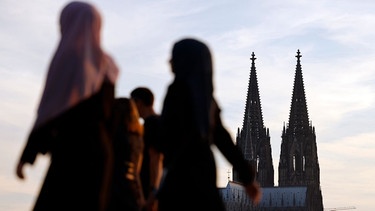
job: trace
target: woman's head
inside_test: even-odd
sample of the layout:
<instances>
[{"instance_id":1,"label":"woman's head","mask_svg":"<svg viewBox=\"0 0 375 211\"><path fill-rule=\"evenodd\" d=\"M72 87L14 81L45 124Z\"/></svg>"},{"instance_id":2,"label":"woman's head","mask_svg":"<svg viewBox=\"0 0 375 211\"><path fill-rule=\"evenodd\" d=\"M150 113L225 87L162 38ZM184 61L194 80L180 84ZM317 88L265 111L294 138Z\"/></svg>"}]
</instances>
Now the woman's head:
<instances>
[{"instance_id":1,"label":"woman's head","mask_svg":"<svg viewBox=\"0 0 375 211\"><path fill-rule=\"evenodd\" d=\"M211 54L209 49L203 42L190 38L186 38L188 39L183 39L175 43L172 50L172 55L171 62L172 70L177 78L183 77L187 77L193 75L205 75L211 79L212 75L212 63Z\"/></svg>"},{"instance_id":2,"label":"woman's head","mask_svg":"<svg viewBox=\"0 0 375 211\"><path fill-rule=\"evenodd\" d=\"M60 28L62 40L66 40L65 45L71 45L74 49L78 49L83 50L86 41L95 48L100 48L100 37L101 21L101 17L97 9L93 6L85 2L73 1L66 5L63 9L60 16Z\"/></svg>"},{"instance_id":3,"label":"woman's head","mask_svg":"<svg viewBox=\"0 0 375 211\"><path fill-rule=\"evenodd\" d=\"M117 98L114 103L113 106L112 116L113 118L112 123L115 124L114 127L123 127L126 131L142 135L143 131L142 127L139 121L139 115L135 104L132 99L126 98Z\"/></svg>"},{"instance_id":4,"label":"woman's head","mask_svg":"<svg viewBox=\"0 0 375 211\"><path fill-rule=\"evenodd\" d=\"M213 69L211 54L209 48L202 42L195 39L187 38L179 41L174 44L172 52L171 64L173 73L175 74L175 83L181 84L187 88L187 92L185 97L191 101L191 103L194 115L194 120L201 137L207 137L209 125L209 113L213 96L213 83L212 79Z\"/></svg>"},{"instance_id":5,"label":"woman's head","mask_svg":"<svg viewBox=\"0 0 375 211\"><path fill-rule=\"evenodd\" d=\"M37 127L76 105L80 102L90 97L99 91L105 81L115 84L118 73L118 68L112 59L104 53L100 45L100 38L101 18L98 11L92 5L82 2L73 1L67 4L61 12L60 17L61 38L48 70L46 81L41 101L38 110L38 114L35 127Z\"/></svg>"}]
</instances>

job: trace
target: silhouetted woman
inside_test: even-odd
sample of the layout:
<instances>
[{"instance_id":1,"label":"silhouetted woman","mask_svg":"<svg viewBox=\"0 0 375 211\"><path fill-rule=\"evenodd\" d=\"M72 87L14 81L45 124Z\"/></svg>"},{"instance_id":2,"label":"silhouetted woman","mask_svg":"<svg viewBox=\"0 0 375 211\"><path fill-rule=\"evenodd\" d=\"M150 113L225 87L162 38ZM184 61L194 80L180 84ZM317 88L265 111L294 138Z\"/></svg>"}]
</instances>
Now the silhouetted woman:
<instances>
[{"instance_id":1,"label":"silhouetted woman","mask_svg":"<svg viewBox=\"0 0 375 211\"><path fill-rule=\"evenodd\" d=\"M257 204L260 198L260 190L258 184L255 180L255 173L253 169L244 159L241 153L235 146L230 135L221 123L220 110L213 96L213 84L212 79L213 69L210 51L204 43L194 39L184 39L174 44L170 63L175 77L173 82L169 87L165 99L161 116L161 122L165 144L164 149L166 174L158 193L160 211L171 210L225 210L223 203L216 186L216 167L213 153L210 146L214 143L217 147L240 174L240 178L250 196Z\"/></svg>"},{"instance_id":2,"label":"silhouetted woman","mask_svg":"<svg viewBox=\"0 0 375 211\"><path fill-rule=\"evenodd\" d=\"M112 175L113 157L111 136L107 127L114 98L114 88L118 70L111 58L102 49L100 43L101 18L98 12L92 5L81 2L71 2L65 6L60 15L60 24L61 38L57 49L50 64L42 97L38 109L36 120L29 135L27 142L17 167L17 174L19 178L24 179L23 168L26 163L33 164L38 153L51 154L51 162L33 210L105 210L107 205Z\"/></svg>"},{"instance_id":3,"label":"silhouetted woman","mask_svg":"<svg viewBox=\"0 0 375 211\"><path fill-rule=\"evenodd\" d=\"M144 197L140 177L140 172L142 163L144 143L142 138L143 132L143 128L139 121L139 115L135 103L131 100L127 98L119 98L115 100L113 108L112 128L114 131L114 150L115 160L114 171L111 195L111 203L109 210L140 211L145 205Z\"/></svg>"}]
</instances>

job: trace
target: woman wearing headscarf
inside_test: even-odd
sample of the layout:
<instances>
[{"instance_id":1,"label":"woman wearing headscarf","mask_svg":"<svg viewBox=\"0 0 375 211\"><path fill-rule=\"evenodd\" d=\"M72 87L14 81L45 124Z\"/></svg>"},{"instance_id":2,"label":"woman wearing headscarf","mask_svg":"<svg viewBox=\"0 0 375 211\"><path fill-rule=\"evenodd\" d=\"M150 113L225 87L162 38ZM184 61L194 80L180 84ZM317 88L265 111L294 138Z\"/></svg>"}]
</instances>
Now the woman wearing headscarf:
<instances>
[{"instance_id":1,"label":"woman wearing headscarf","mask_svg":"<svg viewBox=\"0 0 375 211\"><path fill-rule=\"evenodd\" d=\"M38 109L35 122L32 128L17 167L17 177L24 179L23 168L26 163L33 164L37 155L49 153L51 157L51 162L46 176L34 206L34 210L105 210L109 195L109 189L112 175L113 159L111 135L107 126L114 98L114 88L118 73L118 69L112 59L102 50L100 41L101 19L98 10L89 4L81 2L71 2L64 7L60 16L60 24L61 38L48 70L44 89Z\"/></svg>"},{"instance_id":2,"label":"woman wearing headscarf","mask_svg":"<svg viewBox=\"0 0 375 211\"><path fill-rule=\"evenodd\" d=\"M113 140L114 146L114 155L115 159L114 166L114 171L112 184L110 205L108 210L113 211L119 210L130 211L141 211L145 205L145 201L141 182L140 173L142 164L144 144L143 139L143 127L139 120L139 116L136 105L131 99L122 97L115 99L112 111L112 119L111 123L114 136Z\"/></svg>"},{"instance_id":3,"label":"woman wearing headscarf","mask_svg":"<svg viewBox=\"0 0 375 211\"><path fill-rule=\"evenodd\" d=\"M252 166L246 162L241 153L235 146L230 135L224 127L221 121L219 108L213 96L213 84L212 80L213 68L210 51L204 43L194 39L184 39L175 43L172 50L171 67L175 77L173 82L169 87L164 102L161 117L161 128L163 133L165 164L166 173L158 193L159 211L172 210L225 210L223 203L216 186L216 167L211 145L215 144L220 151L239 173L240 177L250 197L255 203L259 202L261 193L258 184L255 180L255 172Z\"/></svg>"}]
</instances>

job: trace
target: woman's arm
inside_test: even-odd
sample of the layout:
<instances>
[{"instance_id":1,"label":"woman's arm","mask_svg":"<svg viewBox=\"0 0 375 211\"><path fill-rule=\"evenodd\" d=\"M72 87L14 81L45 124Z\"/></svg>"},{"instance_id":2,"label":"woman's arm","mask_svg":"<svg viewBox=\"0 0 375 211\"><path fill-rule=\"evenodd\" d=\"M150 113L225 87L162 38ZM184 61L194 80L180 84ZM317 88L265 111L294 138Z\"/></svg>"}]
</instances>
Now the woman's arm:
<instances>
[{"instance_id":1,"label":"woman's arm","mask_svg":"<svg viewBox=\"0 0 375 211\"><path fill-rule=\"evenodd\" d=\"M23 171L25 164L28 163L32 165L34 162L38 153L42 153L43 154L47 153L50 149L50 140L52 137L52 132L47 132L49 131L47 127L43 127L45 128L41 128L33 130L32 130L27 140L27 142L16 168L16 174L18 178L23 179L25 178Z\"/></svg>"},{"instance_id":2,"label":"woman's arm","mask_svg":"<svg viewBox=\"0 0 375 211\"><path fill-rule=\"evenodd\" d=\"M256 173L254 167L250 163L245 160L241 151L235 146L233 141L230 135L223 125L220 116L220 111L215 102L214 115L214 122L215 122L214 126L213 141L220 151L233 166L236 171L238 171L240 181L244 184L246 192L252 200L254 204L258 204L260 202L262 193L259 184L255 179Z\"/></svg>"}]
</instances>

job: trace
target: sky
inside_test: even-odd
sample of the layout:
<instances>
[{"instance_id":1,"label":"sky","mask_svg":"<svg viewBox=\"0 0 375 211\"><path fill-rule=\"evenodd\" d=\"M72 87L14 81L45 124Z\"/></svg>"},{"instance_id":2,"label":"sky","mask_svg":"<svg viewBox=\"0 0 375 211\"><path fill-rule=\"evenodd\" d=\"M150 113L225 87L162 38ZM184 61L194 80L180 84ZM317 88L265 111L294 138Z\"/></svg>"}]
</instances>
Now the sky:
<instances>
[{"instance_id":1,"label":"sky","mask_svg":"<svg viewBox=\"0 0 375 211\"><path fill-rule=\"evenodd\" d=\"M222 120L235 141L236 131L242 125L251 61L251 53L255 52L258 81L265 127L269 127L276 186L278 178L277 170L280 153L282 126L288 122L296 63L295 56L298 48L302 55L301 61L309 118L316 130L321 186L324 208L354 207L358 210L369 211L375 209L375 12L375 2L371 0L317 0L313 1L301 0L240 0L236 1L226 0L140 0L136 1L122 0L91 1L97 7L103 18L102 46L115 60L121 72L117 82L116 96L128 97L131 90L138 86L147 86L155 93L155 110L160 113L167 87L173 79L168 62L174 42L187 37L199 39L209 46L214 60L214 94L222 110ZM50 161L48 156L39 156L33 166L25 167L26 180L18 180L15 175L15 168L34 120L44 84L47 68L59 41L58 19L61 9L70 1L60 0L17 0L0 0L0 120L0 210L30 210L38 193ZM218 187L225 187L232 168L213 146L217 163Z\"/></svg>"}]
</instances>

